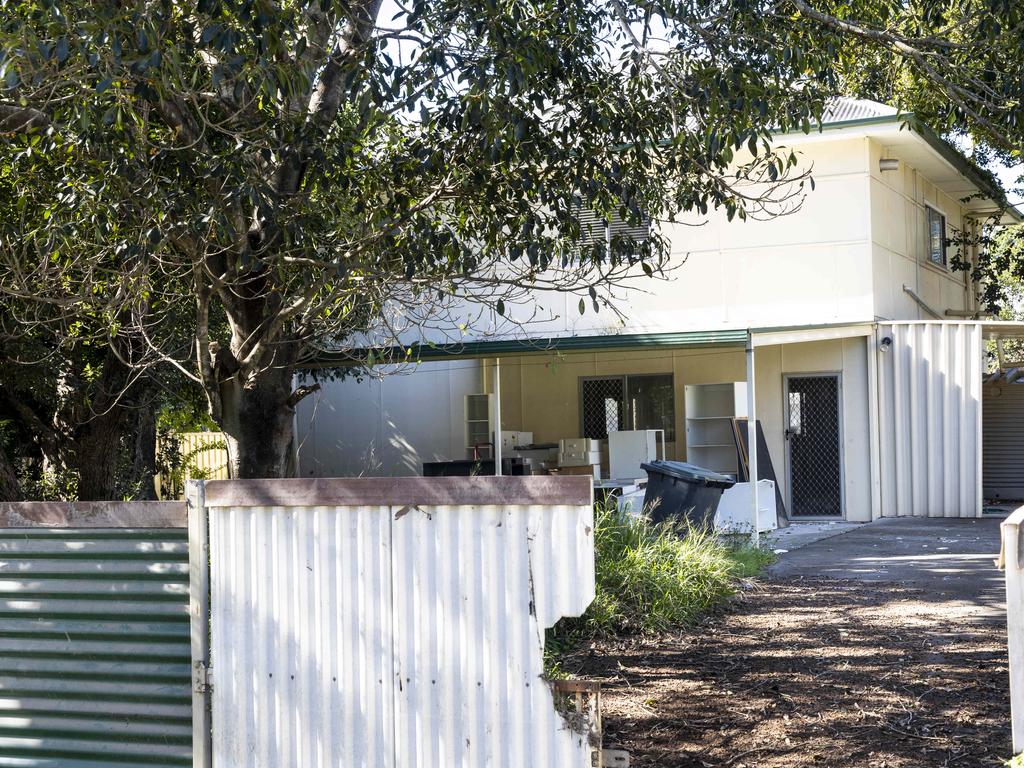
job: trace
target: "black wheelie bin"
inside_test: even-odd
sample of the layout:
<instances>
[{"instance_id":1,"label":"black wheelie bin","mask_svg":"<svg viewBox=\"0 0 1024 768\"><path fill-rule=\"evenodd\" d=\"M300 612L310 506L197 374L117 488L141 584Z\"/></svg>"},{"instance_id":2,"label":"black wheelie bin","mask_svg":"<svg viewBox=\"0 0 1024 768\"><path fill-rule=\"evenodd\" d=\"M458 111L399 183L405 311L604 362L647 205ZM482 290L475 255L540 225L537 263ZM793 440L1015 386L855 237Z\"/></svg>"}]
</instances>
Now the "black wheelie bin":
<instances>
[{"instance_id":1,"label":"black wheelie bin","mask_svg":"<svg viewBox=\"0 0 1024 768\"><path fill-rule=\"evenodd\" d=\"M722 493L735 485L735 480L725 475L688 463L664 460L659 460L641 465L648 475L648 481L644 498L644 508L655 523L670 520L689 523L694 528L711 527Z\"/></svg>"}]
</instances>

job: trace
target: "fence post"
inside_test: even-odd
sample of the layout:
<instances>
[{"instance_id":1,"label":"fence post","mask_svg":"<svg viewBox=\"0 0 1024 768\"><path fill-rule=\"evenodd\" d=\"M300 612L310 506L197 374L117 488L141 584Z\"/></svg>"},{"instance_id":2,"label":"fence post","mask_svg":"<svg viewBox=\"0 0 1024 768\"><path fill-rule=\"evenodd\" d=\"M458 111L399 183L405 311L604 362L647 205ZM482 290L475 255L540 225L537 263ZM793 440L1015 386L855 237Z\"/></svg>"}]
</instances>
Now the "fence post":
<instances>
[{"instance_id":1,"label":"fence post","mask_svg":"<svg viewBox=\"0 0 1024 768\"><path fill-rule=\"evenodd\" d=\"M1021 525L1024 520L1024 505L1001 523L1001 545L1000 562L1005 569L1007 608L1007 628L1013 753L1024 753L1024 567L1021 537Z\"/></svg>"},{"instance_id":2,"label":"fence post","mask_svg":"<svg viewBox=\"0 0 1024 768\"><path fill-rule=\"evenodd\" d=\"M192 677L193 768L212 768L212 725L210 695L210 637L209 532L205 496L205 486L203 481L189 481L186 493L189 537L190 613Z\"/></svg>"}]
</instances>

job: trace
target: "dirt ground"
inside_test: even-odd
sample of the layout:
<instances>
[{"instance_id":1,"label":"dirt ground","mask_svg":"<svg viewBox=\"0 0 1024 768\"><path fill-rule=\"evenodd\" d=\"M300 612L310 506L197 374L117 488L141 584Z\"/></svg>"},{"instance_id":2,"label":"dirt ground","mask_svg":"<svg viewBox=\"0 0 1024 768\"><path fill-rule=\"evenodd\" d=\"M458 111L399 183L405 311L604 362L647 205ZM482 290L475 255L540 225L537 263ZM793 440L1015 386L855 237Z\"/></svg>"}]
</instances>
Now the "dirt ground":
<instances>
[{"instance_id":1,"label":"dirt ground","mask_svg":"<svg viewBox=\"0 0 1024 768\"><path fill-rule=\"evenodd\" d=\"M908 768L1000 766L1010 753L1005 627L999 621L979 620L943 611L926 590L855 580L750 581L724 614L681 636L604 644L571 658L565 669L603 682L605 743L629 750L633 766L668 768Z\"/></svg>"}]
</instances>

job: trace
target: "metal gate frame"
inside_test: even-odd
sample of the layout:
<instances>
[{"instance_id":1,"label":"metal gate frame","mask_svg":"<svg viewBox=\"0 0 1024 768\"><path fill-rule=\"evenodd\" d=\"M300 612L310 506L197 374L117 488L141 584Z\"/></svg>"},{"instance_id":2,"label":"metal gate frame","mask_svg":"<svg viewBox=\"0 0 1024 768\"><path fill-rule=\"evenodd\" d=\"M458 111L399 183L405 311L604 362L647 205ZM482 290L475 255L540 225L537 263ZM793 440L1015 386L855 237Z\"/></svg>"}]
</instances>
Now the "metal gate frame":
<instances>
[{"instance_id":1,"label":"metal gate frame","mask_svg":"<svg viewBox=\"0 0 1024 768\"><path fill-rule=\"evenodd\" d=\"M826 521L845 520L847 516L845 482L845 455L843 397L843 376L841 371L819 371L815 372L791 372L783 374L783 437L785 445L786 499L789 520L814 521ZM789 422L789 382L790 378L835 378L837 382L837 407L839 454L840 513L838 516L824 515L795 515L792 498L792 475L791 440L785 436L785 430Z\"/></svg>"}]
</instances>

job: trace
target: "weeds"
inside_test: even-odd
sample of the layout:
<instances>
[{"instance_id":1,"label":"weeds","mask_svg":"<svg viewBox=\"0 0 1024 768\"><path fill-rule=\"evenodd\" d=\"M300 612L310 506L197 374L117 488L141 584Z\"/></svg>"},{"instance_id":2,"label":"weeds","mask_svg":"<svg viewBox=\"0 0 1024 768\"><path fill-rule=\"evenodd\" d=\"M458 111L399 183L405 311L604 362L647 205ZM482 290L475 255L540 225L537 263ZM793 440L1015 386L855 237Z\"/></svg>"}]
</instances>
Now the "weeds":
<instances>
[{"instance_id":1,"label":"weeds","mask_svg":"<svg viewBox=\"0 0 1024 768\"><path fill-rule=\"evenodd\" d=\"M745 542L725 541L709 530L694 529L679 530L670 523L654 524L647 517L622 514L612 507L598 509L595 524L596 592L595 599L581 618L562 619L548 635L549 668L559 670L558 657L580 644L602 637L637 634L651 634L691 625L704 617L734 592L737 579L753 576L775 558L769 551L754 548Z\"/></svg>"}]
</instances>

